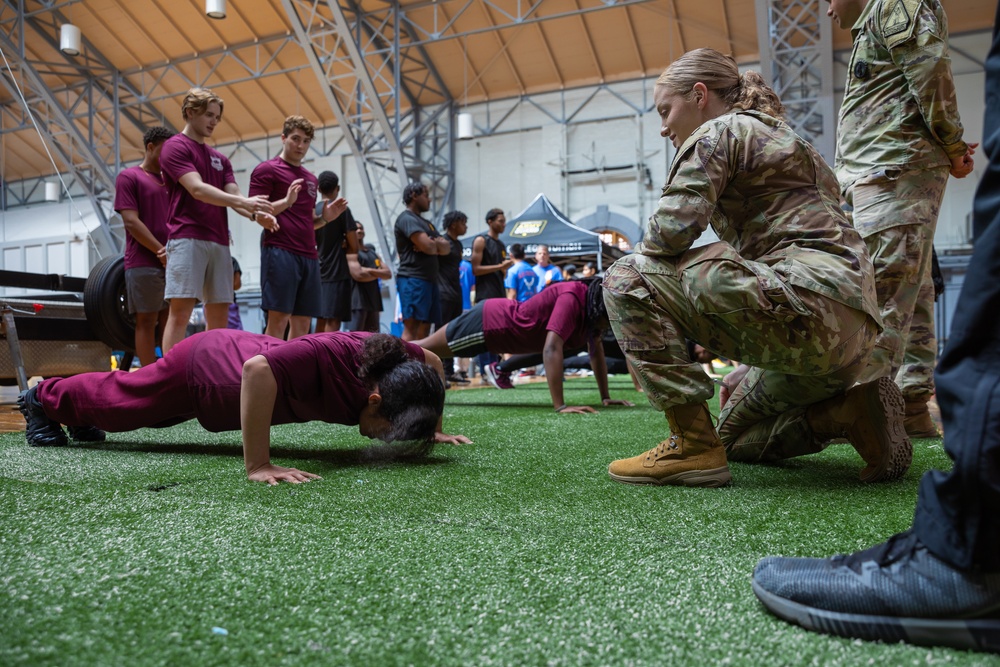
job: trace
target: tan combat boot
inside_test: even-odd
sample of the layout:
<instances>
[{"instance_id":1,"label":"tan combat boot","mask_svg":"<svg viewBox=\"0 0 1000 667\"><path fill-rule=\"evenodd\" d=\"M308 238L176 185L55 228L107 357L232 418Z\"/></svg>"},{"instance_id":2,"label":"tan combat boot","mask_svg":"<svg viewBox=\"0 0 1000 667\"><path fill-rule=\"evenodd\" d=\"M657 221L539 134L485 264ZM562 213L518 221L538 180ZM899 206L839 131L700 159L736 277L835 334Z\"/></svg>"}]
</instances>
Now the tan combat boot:
<instances>
[{"instance_id":1,"label":"tan combat boot","mask_svg":"<svg viewBox=\"0 0 1000 667\"><path fill-rule=\"evenodd\" d=\"M861 480L867 482L889 481L900 478L909 468L912 457L912 446L903 426L903 397L898 387L888 378L883 378L854 387L841 396L829 399L809 407L806 413L807 420L816 437L822 441L846 437L868 465L860 473Z\"/></svg>"},{"instance_id":2,"label":"tan combat boot","mask_svg":"<svg viewBox=\"0 0 1000 667\"><path fill-rule=\"evenodd\" d=\"M938 430L932 418L926 401L914 401L908 400L905 402L904 415L904 425L907 435L913 438L940 438L941 434Z\"/></svg>"},{"instance_id":3,"label":"tan combat boot","mask_svg":"<svg viewBox=\"0 0 1000 667\"><path fill-rule=\"evenodd\" d=\"M712 422L706 403L679 406L666 411L671 436L649 452L630 458L612 462L609 466L609 474L615 481L634 484L678 485L696 487L720 487L730 483L731 479L724 448Z\"/></svg>"}]
</instances>

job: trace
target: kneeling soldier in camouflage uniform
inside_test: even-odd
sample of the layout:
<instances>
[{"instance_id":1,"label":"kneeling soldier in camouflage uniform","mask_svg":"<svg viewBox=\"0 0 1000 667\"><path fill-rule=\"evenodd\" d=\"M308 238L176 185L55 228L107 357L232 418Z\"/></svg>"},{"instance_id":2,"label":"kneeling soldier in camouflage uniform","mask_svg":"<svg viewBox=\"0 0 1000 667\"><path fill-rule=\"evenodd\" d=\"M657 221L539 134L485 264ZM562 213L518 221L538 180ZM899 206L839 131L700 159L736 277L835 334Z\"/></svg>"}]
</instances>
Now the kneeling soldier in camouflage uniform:
<instances>
[{"instance_id":1,"label":"kneeling soldier in camouflage uniform","mask_svg":"<svg viewBox=\"0 0 1000 667\"><path fill-rule=\"evenodd\" d=\"M647 453L610 464L609 475L619 482L714 487L731 482L726 456L735 461L775 460L821 451L833 438L846 437L864 459L863 481L898 479L910 467L911 447L902 426L902 395L888 377L851 389L868 361L881 326L871 262L862 239L840 210L836 177L817 152L780 120L782 103L756 72L740 75L734 61L711 49L698 49L679 58L658 78L653 97L662 119L661 133L678 149L661 200L635 253L614 263L605 277L605 297L612 327L651 403L665 412L672 435ZM715 393L712 381L686 354L685 338L690 338L716 354L752 365L725 405L716 432L705 401ZM692 250L691 246L710 223L722 241Z\"/></svg>"}]
</instances>

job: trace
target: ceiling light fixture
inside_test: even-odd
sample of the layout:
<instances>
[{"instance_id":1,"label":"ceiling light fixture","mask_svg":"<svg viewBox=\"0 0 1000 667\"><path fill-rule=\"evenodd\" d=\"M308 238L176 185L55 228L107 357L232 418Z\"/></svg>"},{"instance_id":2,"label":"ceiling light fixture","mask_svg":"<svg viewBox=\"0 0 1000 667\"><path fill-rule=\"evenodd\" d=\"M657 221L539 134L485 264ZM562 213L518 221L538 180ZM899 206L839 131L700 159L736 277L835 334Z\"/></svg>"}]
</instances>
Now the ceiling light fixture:
<instances>
[{"instance_id":1,"label":"ceiling light fixture","mask_svg":"<svg viewBox=\"0 0 1000 667\"><path fill-rule=\"evenodd\" d=\"M76 56L80 54L81 38L81 31L79 27L69 23L61 24L60 33L60 50L64 53L71 56Z\"/></svg>"},{"instance_id":2,"label":"ceiling light fixture","mask_svg":"<svg viewBox=\"0 0 1000 667\"><path fill-rule=\"evenodd\" d=\"M226 0L206 0L206 7L205 11L207 16L214 19L222 19L226 18Z\"/></svg>"}]
</instances>

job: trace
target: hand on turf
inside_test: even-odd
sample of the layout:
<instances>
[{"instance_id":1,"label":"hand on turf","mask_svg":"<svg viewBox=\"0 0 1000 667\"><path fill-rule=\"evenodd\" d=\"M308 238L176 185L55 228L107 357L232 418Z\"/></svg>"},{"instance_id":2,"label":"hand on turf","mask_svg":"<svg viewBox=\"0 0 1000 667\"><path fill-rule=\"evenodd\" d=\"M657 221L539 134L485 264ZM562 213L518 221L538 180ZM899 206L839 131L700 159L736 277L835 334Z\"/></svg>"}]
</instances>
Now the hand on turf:
<instances>
[{"instance_id":1,"label":"hand on turf","mask_svg":"<svg viewBox=\"0 0 1000 667\"><path fill-rule=\"evenodd\" d=\"M268 464L248 473L248 477L250 481L263 482L273 486L278 484L282 481L296 484L322 478L318 475L293 468L287 468L270 464Z\"/></svg>"},{"instance_id":2,"label":"hand on turf","mask_svg":"<svg viewBox=\"0 0 1000 667\"><path fill-rule=\"evenodd\" d=\"M618 405L622 405L628 407L634 407L634 403L627 400L621 399L615 399L607 398L602 400L602 404L605 406Z\"/></svg>"},{"instance_id":3,"label":"hand on turf","mask_svg":"<svg viewBox=\"0 0 1000 667\"><path fill-rule=\"evenodd\" d=\"M743 380L750 368L748 364L740 364L723 378L720 390L720 407L724 407L732 394L737 388L739 384Z\"/></svg>"},{"instance_id":4,"label":"hand on turf","mask_svg":"<svg viewBox=\"0 0 1000 667\"><path fill-rule=\"evenodd\" d=\"M599 411L589 406L567 406L560 410L559 410L558 414L580 414L593 413L595 414Z\"/></svg>"},{"instance_id":5,"label":"hand on turf","mask_svg":"<svg viewBox=\"0 0 1000 667\"><path fill-rule=\"evenodd\" d=\"M436 432L434 442L437 444L450 444L455 445L466 444L470 444L473 442L467 437L459 434L455 435L451 435L440 432Z\"/></svg>"}]
</instances>

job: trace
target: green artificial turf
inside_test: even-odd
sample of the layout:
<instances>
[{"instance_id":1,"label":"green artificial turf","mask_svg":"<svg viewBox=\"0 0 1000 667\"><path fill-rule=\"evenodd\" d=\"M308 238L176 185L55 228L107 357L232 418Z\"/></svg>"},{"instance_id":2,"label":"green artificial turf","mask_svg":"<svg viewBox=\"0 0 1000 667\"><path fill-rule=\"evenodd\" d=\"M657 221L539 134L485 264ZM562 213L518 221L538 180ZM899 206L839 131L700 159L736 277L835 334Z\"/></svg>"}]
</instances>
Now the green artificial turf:
<instances>
[{"instance_id":1,"label":"green artificial turf","mask_svg":"<svg viewBox=\"0 0 1000 667\"><path fill-rule=\"evenodd\" d=\"M939 440L915 440L913 468L901 483L865 486L856 480L861 461L848 444L780 466L731 465L735 485L725 489L634 487L610 482L607 462L648 449L667 434L665 421L624 378L612 378L612 395L637 401L636 408L602 408L599 415L555 415L544 383L503 392L484 389L448 393L445 430L467 434L475 444L439 447L426 463L368 463L357 429L314 424L273 428L274 461L319 473L323 481L272 488L245 481L238 433L209 434L196 425L111 435L102 445L59 449L27 448L21 434L0 435L0 665L282 665L287 664L434 665L977 665L996 664L996 657L936 648L858 642L809 633L767 615L751 592L750 575L757 560L769 554L823 556L869 546L910 525L920 474L948 464ZM592 378L567 382L568 403L599 404Z\"/></svg>"}]
</instances>

